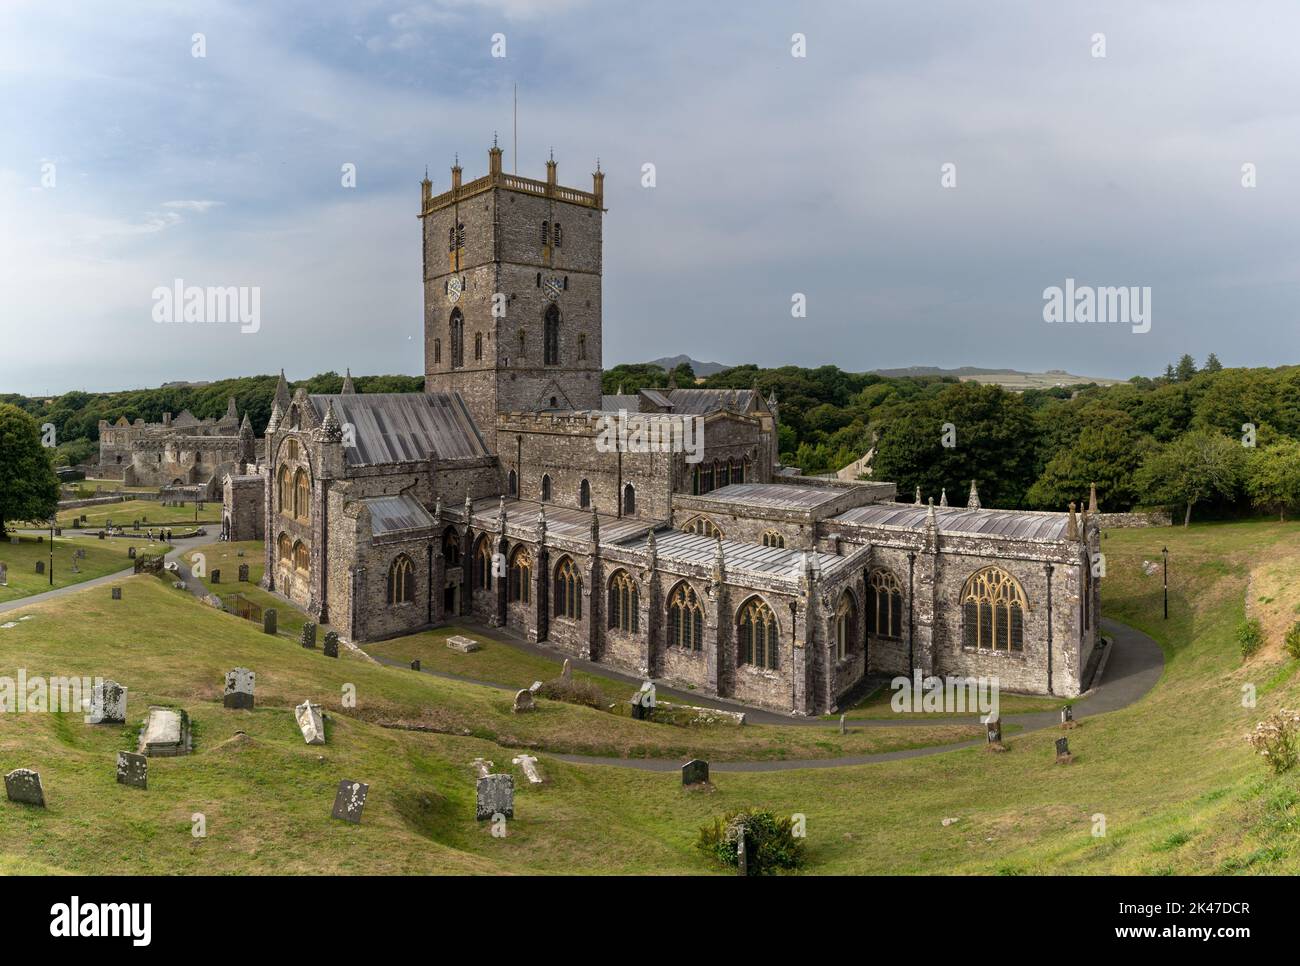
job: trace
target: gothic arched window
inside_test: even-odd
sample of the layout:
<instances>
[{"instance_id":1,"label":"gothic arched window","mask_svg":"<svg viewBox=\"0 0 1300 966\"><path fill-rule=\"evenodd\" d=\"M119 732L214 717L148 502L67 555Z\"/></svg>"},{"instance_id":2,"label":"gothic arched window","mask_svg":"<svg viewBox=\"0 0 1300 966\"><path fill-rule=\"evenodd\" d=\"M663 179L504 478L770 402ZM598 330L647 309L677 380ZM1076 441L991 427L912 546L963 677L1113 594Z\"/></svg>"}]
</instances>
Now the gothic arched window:
<instances>
[{"instance_id":1,"label":"gothic arched window","mask_svg":"<svg viewBox=\"0 0 1300 966\"><path fill-rule=\"evenodd\" d=\"M404 554L400 554L392 563L388 571L387 582L387 601L389 605L408 603L414 601L414 567L411 560Z\"/></svg>"},{"instance_id":2,"label":"gothic arched window","mask_svg":"<svg viewBox=\"0 0 1300 966\"><path fill-rule=\"evenodd\" d=\"M852 648L857 635L856 626L856 605L852 595L847 589L841 596L836 612L835 634L836 654L838 660L843 660Z\"/></svg>"},{"instance_id":3,"label":"gothic arched window","mask_svg":"<svg viewBox=\"0 0 1300 966\"><path fill-rule=\"evenodd\" d=\"M871 572L867 581L866 622L867 632L872 635L885 638L902 639L903 602L900 583L891 571L878 569Z\"/></svg>"},{"instance_id":4,"label":"gothic arched window","mask_svg":"<svg viewBox=\"0 0 1300 966\"><path fill-rule=\"evenodd\" d=\"M582 615L582 581L577 567L572 558L566 556L557 565L555 571L554 606L553 610L554 616L578 620Z\"/></svg>"},{"instance_id":5,"label":"gothic arched window","mask_svg":"<svg viewBox=\"0 0 1300 966\"><path fill-rule=\"evenodd\" d=\"M309 572L310 568L310 551L303 542L299 541L293 545L293 562L295 569L305 573Z\"/></svg>"},{"instance_id":6,"label":"gothic arched window","mask_svg":"<svg viewBox=\"0 0 1300 966\"><path fill-rule=\"evenodd\" d=\"M975 573L967 582L962 595L963 621L963 647L1008 651L1023 651L1023 622L1026 602L1022 589L1016 580L1000 568L990 567Z\"/></svg>"},{"instance_id":7,"label":"gothic arched window","mask_svg":"<svg viewBox=\"0 0 1300 966\"><path fill-rule=\"evenodd\" d=\"M740 662L762 668L773 669L777 668L777 657L779 630L774 613L766 603L756 597L750 599L740 610L737 621Z\"/></svg>"},{"instance_id":8,"label":"gothic arched window","mask_svg":"<svg viewBox=\"0 0 1300 966\"><path fill-rule=\"evenodd\" d=\"M552 497L552 482L549 474L544 474L541 481L541 500L548 503Z\"/></svg>"},{"instance_id":9,"label":"gothic arched window","mask_svg":"<svg viewBox=\"0 0 1300 966\"><path fill-rule=\"evenodd\" d=\"M475 338L474 357L476 361L481 361L483 356L483 338L481 333L476 333Z\"/></svg>"},{"instance_id":10,"label":"gothic arched window","mask_svg":"<svg viewBox=\"0 0 1300 966\"><path fill-rule=\"evenodd\" d=\"M463 313L457 308L452 311L450 319L450 330L451 364L453 368L461 368L464 363L464 324Z\"/></svg>"},{"instance_id":11,"label":"gothic arched window","mask_svg":"<svg viewBox=\"0 0 1300 966\"><path fill-rule=\"evenodd\" d=\"M293 499L294 517L301 520L308 520L310 516L310 489L308 475L306 470L299 468L294 475L294 495Z\"/></svg>"},{"instance_id":12,"label":"gothic arched window","mask_svg":"<svg viewBox=\"0 0 1300 966\"><path fill-rule=\"evenodd\" d=\"M556 222L553 226L552 234L554 248L562 247L562 227L560 223Z\"/></svg>"},{"instance_id":13,"label":"gothic arched window","mask_svg":"<svg viewBox=\"0 0 1300 966\"><path fill-rule=\"evenodd\" d=\"M784 535L777 531L773 530L767 530L762 535L762 545L766 547L781 548L785 548L785 540Z\"/></svg>"},{"instance_id":14,"label":"gothic arched window","mask_svg":"<svg viewBox=\"0 0 1300 966\"><path fill-rule=\"evenodd\" d=\"M292 542L287 533L281 533L277 539L278 556L280 560L285 563L292 563Z\"/></svg>"},{"instance_id":15,"label":"gothic arched window","mask_svg":"<svg viewBox=\"0 0 1300 966\"><path fill-rule=\"evenodd\" d=\"M627 516L635 515L636 511L636 499L634 486L630 483L624 485L623 496L623 514Z\"/></svg>"},{"instance_id":16,"label":"gothic arched window","mask_svg":"<svg viewBox=\"0 0 1300 966\"><path fill-rule=\"evenodd\" d=\"M291 513L293 506L293 498L289 471L287 466L281 465L277 472L277 492L279 508L282 513Z\"/></svg>"},{"instance_id":17,"label":"gothic arched window","mask_svg":"<svg viewBox=\"0 0 1300 966\"><path fill-rule=\"evenodd\" d=\"M435 338L433 342L434 364L441 364L441 338Z\"/></svg>"},{"instance_id":18,"label":"gothic arched window","mask_svg":"<svg viewBox=\"0 0 1300 966\"><path fill-rule=\"evenodd\" d=\"M685 649L699 651L703 645L703 611L695 591L689 584L683 582L678 584L670 594L667 608L668 614L667 645Z\"/></svg>"},{"instance_id":19,"label":"gothic arched window","mask_svg":"<svg viewBox=\"0 0 1300 966\"><path fill-rule=\"evenodd\" d=\"M445 565L449 567L459 566L461 562L461 549L459 535L454 527L447 527L444 532L442 545Z\"/></svg>"},{"instance_id":20,"label":"gothic arched window","mask_svg":"<svg viewBox=\"0 0 1300 966\"><path fill-rule=\"evenodd\" d=\"M682 528L684 532L689 532L712 538L716 538L725 536L719 527L709 518L702 515L691 520Z\"/></svg>"},{"instance_id":21,"label":"gothic arched window","mask_svg":"<svg viewBox=\"0 0 1300 966\"><path fill-rule=\"evenodd\" d=\"M493 554L490 537L483 535L479 539L473 561L472 573L473 589L492 590L492 562Z\"/></svg>"},{"instance_id":22,"label":"gothic arched window","mask_svg":"<svg viewBox=\"0 0 1300 966\"><path fill-rule=\"evenodd\" d=\"M518 476L515 470L511 469L508 475L508 494L513 497L518 496Z\"/></svg>"},{"instance_id":23,"label":"gothic arched window","mask_svg":"<svg viewBox=\"0 0 1300 966\"><path fill-rule=\"evenodd\" d=\"M609 581L609 591L608 628L630 633L638 632L639 616L639 596L636 584L626 570L618 570Z\"/></svg>"},{"instance_id":24,"label":"gothic arched window","mask_svg":"<svg viewBox=\"0 0 1300 966\"><path fill-rule=\"evenodd\" d=\"M579 504L581 508L589 508L591 500L590 485L588 479L584 479L580 482L579 493Z\"/></svg>"},{"instance_id":25,"label":"gothic arched window","mask_svg":"<svg viewBox=\"0 0 1300 966\"><path fill-rule=\"evenodd\" d=\"M558 307L552 303L546 310L544 321L544 365L559 365L560 349L559 345L560 313Z\"/></svg>"},{"instance_id":26,"label":"gothic arched window","mask_svg":"<svg viewBox=\"0 0 1300 966\"><path fill-rule=\"evenodd\" d=\"M512 554L508 571L508 597L511 602L529 603L531 590L531 571L532 563L530 554L524 546L518 546Z\"/></svg>"}]
</instances>

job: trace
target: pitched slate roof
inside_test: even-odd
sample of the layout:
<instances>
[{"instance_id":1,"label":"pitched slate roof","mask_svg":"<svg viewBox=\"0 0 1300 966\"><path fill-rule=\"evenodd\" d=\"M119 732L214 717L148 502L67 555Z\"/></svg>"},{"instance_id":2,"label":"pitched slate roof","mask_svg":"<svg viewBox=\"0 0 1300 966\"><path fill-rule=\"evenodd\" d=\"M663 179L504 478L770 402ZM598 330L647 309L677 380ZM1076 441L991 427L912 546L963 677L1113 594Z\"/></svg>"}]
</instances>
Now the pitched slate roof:
<instances>
[{"instance_id":1,"label":"pitched slate roof","mask_svg":"<svg viewBox=\"0 0 1300 966\"><path fill-rule=\"evenodd\" d=\"M742 412L748 411L754 392L750 389L714 389L680 388L666 391L674 413L683 414L704 415L727 408ZM734 392L734 404L732 400Z\"/></svg>"},{"instance_id":2,"label":"pitched slate roof","mask_svg":"<svg viewBox=\"0 0 1300 966\"><path fill-rule=\"evenodd\" d=\"M700 495L700 499L740 503L746 506L796 510L806 510L834 500L847 492L841 487L833 488L810 485L767 483L742 483L727 485Z\"/></svg>"},{"instance_id":3,"label":"pitched slate roof","mask_svg":"<svg viewBox=\"0 0 1300 966\"><path fill-rule=\"evenodd\" d=\"M1068 514L1051 512L935 507L937 525L940 532L1042 541L1058 541L1063 539L1068 523ZM831 518L829 522L839 522L864 526L911 530L924 530L929 507L925 505L888 503L857 507Z\"/></svg>"},{"instance_id":4,"label":"pitched slate roof","mask_svg":"<svg viewBox=\"0 0 1300 966\"><path fill-rule=\"evenodd\" d=\"M640 406L640 395L602 395L601 411L616 412L620 411L639 412Z\"/></svg>"},{"instance_id":5,"label":"pitched slate roof","mask_svg":"<svg viewBox=\"0 0 1300 966\"><path fill-rule=\"evenodd\" d=\"M378 393L374 394L321 394L308 397L320 421L331 401L339 423L355 427L355 445L345 448L345 459L351 465L370 465L429 459L430 455L440 460L473 459L489 455L482 438L461 397L455 393Z\"/></svg>"},{"instance_id":6,"label":"pitched slate roof","mask_svg":"<svg viewBox=\"0 0 1300 966\"><path fill-rule=\"evenodd\" d=\"M724 566L728 573L745 573L782 576L796 578L803 574L805 551L764 546L723 539L721 543L723 550ZM715 538L677 530L658 530L655 534L657 555L660 559L704 566L713 566L718 542ZM813 558L814 565L822 575L829 575L844 565L846 557L818 552L808 551L807 556ZM625 549L645 550L648 540L645 536L620 545Z\"/></svg>"},{"instance_id":7,"label":"pitched slate roof","mask_svg":"<svg viewBox=\"0 0 1300 966\"><path fill-rule=\"evenodd\" d=\"M397 532L427 529L434 527L434 520L431 514L412 496L405 494L398 495L367 498L360 500L370 512L374 536Z\"/></svg>"},{"instance_id":8,"label":"pitched slate roof","mask_svg":"<svg viewBox=\"0 0 1300 966\"><path fill-rule=\"evenodd\" d=\"M548 534L577 539L589 539L592 511L560 507L546 503L545 514ZM602 545L617 542L648 529L649 523L631 518L620 518L611 514L598 513ZM508 498L505 503L508 527L518 526L528 528L535 528L541 503ZM476 501L473 506L474 526L481 529L495 530L500 508L499 497ZM448 517L463 523L463 504L444 505L443 513Z\"/></svg>"}]
</instances>

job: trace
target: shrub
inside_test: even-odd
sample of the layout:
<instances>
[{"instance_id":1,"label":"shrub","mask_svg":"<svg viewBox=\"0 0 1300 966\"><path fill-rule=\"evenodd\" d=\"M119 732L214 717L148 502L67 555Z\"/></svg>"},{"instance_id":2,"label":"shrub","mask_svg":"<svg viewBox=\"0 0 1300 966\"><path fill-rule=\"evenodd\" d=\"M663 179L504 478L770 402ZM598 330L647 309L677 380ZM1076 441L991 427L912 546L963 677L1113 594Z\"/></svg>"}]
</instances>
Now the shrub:
<instances>
[{"instance_id":1,"label":"shrub","mask_svg":"<svg viewBox=\"0 0 1300 966\"><path fill-rule=\"evenodd\" d=\"M598 686L591 681L567 680L560 678L555 678L543 684L538 693L540 697L572 703L603 710L607 704L605 696Z\"/></svg>"},{"instance_id":2,"label":"shrub","mask_svg":"<svg viewBox=\"0 0 1300 966\"><path fill-rule=\"evenodd\" d=\"M698 849L719 863L733 868L738 866L738 842L743 834L745 840L748 876L773 874L779 870L792 870L798 868L804 861L804 842L795 836L791 818L779 818L769 811L748 809L729 813L721 819L715 819L713 826L706 826L701 829L697 845Z\"/></svg>"},{"instance_id":3,"label":"shrub","mask_svg":"<svg viewBox=\"0 0 1300 966\"><path fill-rule=\"evenodd\" d=\"M1295 621L1288 630L1285 639L1284 647L1287 654L1294 659L1300 659L1300 621Z\"/></svg>"},{"instance_id":4,"label":"shrub","mask_svg":"<svg viewBox=\"0 0 1300 966\"><path fill-rule=\"evenodd\" d=\"M1247 741L1262 756L1275 774L1281 774L1293 768L1297 761L1297 732L1300 728L1300 713L1283 709L1274 712L1265 720L1257 724L1253 732L1247 736Z\"/></svg>"},{"instance_id":5,"label":"shrub","mask_svg":"<svg viewBox=\"0 0 1300 966\"><path fill-rule=\"evenodd\" d=\"M1241 652L1242 658L1247 659L1257 652L1263 643L1263 633L1259 619L1252 618L1244 621L1238 627L1236 636Z\"/></svg>"}]
</instances>

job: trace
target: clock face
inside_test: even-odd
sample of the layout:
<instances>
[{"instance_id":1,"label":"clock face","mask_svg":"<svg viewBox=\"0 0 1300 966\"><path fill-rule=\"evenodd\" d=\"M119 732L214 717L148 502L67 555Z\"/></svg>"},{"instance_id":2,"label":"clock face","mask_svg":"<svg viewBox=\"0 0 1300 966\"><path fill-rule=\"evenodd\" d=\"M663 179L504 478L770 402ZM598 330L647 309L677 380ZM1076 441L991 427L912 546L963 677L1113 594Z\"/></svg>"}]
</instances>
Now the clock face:
<instances>
[{"instance_id":1,"label":"clock face","mask_svg":"<svg viewBox=\"0 0 1300 966\"><path fill-rule=\"evenodd\" d=\"M543 284L544 292L551 301L555 301L558 297L562 289L562 284L560 279L556 277L550 277L545 280Z\"/></svg>"},{"instance_id":2,"label":"clock face","mask_svg":"<svg viewBox=\"0 0 1300 966\"><path fill-rule=\"evenodd\" d=\"M448 298L451 303L456 303L459 299L463 291L462 281L459 276L452 276L448 282Z\"/></svg>"}]
</instances>

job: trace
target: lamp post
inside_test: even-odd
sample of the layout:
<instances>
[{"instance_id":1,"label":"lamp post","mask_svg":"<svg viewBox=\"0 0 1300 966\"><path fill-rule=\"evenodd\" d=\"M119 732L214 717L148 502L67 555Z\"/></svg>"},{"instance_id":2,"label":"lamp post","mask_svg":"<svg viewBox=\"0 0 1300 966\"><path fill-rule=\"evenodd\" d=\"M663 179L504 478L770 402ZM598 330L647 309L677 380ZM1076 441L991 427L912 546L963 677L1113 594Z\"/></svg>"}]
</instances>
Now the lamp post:
<instances>
[{"instance_id":1,"label":"lamp post","mask_svg":"<svg viewBox=\"0 0 1300 966\"><path fill-rule=\"evenodd\" d=\"M49 566L48 564L49 578L49 584L52 588L54 581L54 546L55 532L56 516L52 514L50 521Z\"/></svg>"},{"instance_id":2,"label":"lamp post","mask_svg":"<svg viewBox=\"0 0 1300 966\"><path fill-rule=\"evenodd\" d=\"M1168 551L1167 546L1162 548L1163 562L1163 584L1164 606L1164 619L1168 619Z\"/></svg>"}]
</instances>

